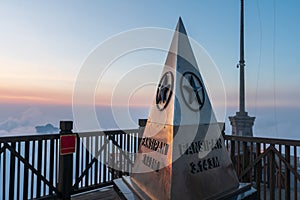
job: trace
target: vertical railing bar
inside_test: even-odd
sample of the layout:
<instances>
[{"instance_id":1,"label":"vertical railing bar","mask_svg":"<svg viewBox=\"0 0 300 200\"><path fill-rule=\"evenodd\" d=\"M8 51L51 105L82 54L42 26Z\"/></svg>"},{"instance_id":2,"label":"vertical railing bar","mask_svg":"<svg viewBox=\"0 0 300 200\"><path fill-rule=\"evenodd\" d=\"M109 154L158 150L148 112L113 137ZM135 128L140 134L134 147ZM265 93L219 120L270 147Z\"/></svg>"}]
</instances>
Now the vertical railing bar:
<instances>
[{"instance_id":1,"label":"vertical railing bar","mask_svg":"<svg viewBox=\"0 0 300 200\"><path fill-rule=\"evenodd\" d=\"M251 167L253 160L252 155L253 157L253 144L254 143L250 142L250 153L249 151L250 160L249 162L251 163L249 163ZM250 174L249 180L250 178L250 183L252 186L252 172L254 171L252 167L250 170L249 176Z\"/></svg>"},{"instance_id":2,"label":"vertical railing bar","mask_svg":"<svg viewBox=\"0 0 300 200\"><path fill-rule=\"evenodd\" d=\"M247 144L246 142L242 142L242 166L241 171L242 173L247 166L247 160L248 162L247 157ZM241 178L243 182L247 182L248 180L244 177L247 177L248 173L246 173L243 178L242 176Z\"/></svg>"},{"instance_id":3,"label":"vertical railing bar","mask_svg":"<svg viewBox=\"0 0 300 200\"><path fill-rule=\"evenodd\" d=\"M127 150L127 145L126 147L127 142L126 139L127 133L123 135L123 151L127 154L130 159L124 159L124 171L126 172L125 175L128 175L128 172L129 170L127 166L128 161L131 159L131 156Z\"/></svg>"},{"instance_id":4,"label":"vertical railing bar","mask_svg":"<svg viewBox=\"0 0 300 200\"><path fill-rule=\"evenodd\" d=\"M275 154L272 150L270 153L270 163L269 167L270 173L268 174L270 174L269 178L270 192L270 199L275 199L275 182L274 178L275 172ZM275 150L275 145L273 144L269 145L272 146Z\"/></svg>"},{"instance_id":5,"label":"vertical railing bar","mask_svg":"<svg viewBox=\"0 0 300 200\"><path fill-rule=\"evenodd\" d=\"M141 140L141 138L139 138L140 134L139 136L139 132L133 132L132 134L133 138L132 138L135 145L134 144L135 147L133 152L136 153L138 153L139 143Z\"/></svg>"},{"instance_id":6,"label":"vertical railing bar","mask_svg":"<svg viewBox=\"0 0 300 200\"><path fill-rule=\"evenodd\" d=\"M87 145L83 148L85 148L84 151L84 166L83 171L86 170L87 166L88 152L87 147L89 143L88 142L88 137L85 137L85 145ZM88 176L88 172L83 178L83 187L86 187L87 186Z\"/></svg>"},{"instance_id":7,"label":"vertical railing bar","mask_svg":"<svg viewBox=\"0 0 300 200\"><path fill-rule=\"evenodd\" d=\"M24 171L23 186L23 200L27 200L28 198L28 168L24 163ZM25 159L28 163L29 161L29 141L25 141Z\"/></svg>"},{"instance_id":8,"label":"vertical railing bar","mask_svg":"<svg viewBox=\"0 0 300 200\"><path fill-rule=\"evenodd\" d=\"M113 178L115 178L120 177L121 169L122 169L121 164L122 166L121 160L116 160L118 161L116 161L116 167L117 165L116 170L116 177ZM120 134L122 133L119 133L115 135L117 143L121 146L121 143L119 143L120 139ZM118 153L118 147L116 147L116 155L118 155L118 157L118 159L120 159L120 156L122 156L122 154L120 151L119 154Z\"/></svg>"},{"instance_id":9,"label":"vertical railing bar","mask_svg":"<svg viewBox=\"0 0 300 200\"><path fill-rule=\"evenodd\" d=\"M266 167L266 163L267 156L268 155L264 156L263 164L264 163L263 165L264 169L263 168L264 172L264 177L263 175L264 179L264 185L263 183L264 189L263 187L264 191L263 190L264 194L263 192L264 196L264 200L266 200L266 188L267 176L266 172L267 174ZM266 148L266 143L263 143L263 151L265 154Z\"/></svg>"},{"instance_id":10,"label":"vertical railing bar","mask_svg":"<svg viewBox=\"0 0 300 200\"><path fill-rule=\"evenodd\" d=\"M98 161L96 155L97 150L96 147L97 149L96 145L97 147L96 142L97 144L96 139L97 141L96 137L97 138L95 135L93 138L93 148L92 146L93 150L93 154L91 159L92 161L95 157L96 160L93 165L93 171L92 180L93 184L96 184L97 183L96 179L97 175L96 177L97 165Z\"/></svg>"},{"instance_id":11,"label":"vertical railing bar","mask_svg":"<svg viewBox=\"0 0 300 200\"><path fill-rule=\"evenodd\" d=\"M95 139L94 135L92 138L91 136L91 146L90 161L92 161L94 157L95 153L95 149L94 151L95 147L94 148L95 144L94 137ZM94 182L94 178L93 178L95 175L95 163L97 162L94 162L93 166L90 168L91 172L90 181L90 185L93 185L94 184L93 180Z\"/></svg>"},{"instance_id":12,"label":"vertical railing bar","mask_svg":"<svg viewBox=\"0 0 300 200\"><path fill-rule=\"evenodd\" d=\"M119 154L120 161L118 162L120 163L119 170L119 177L121 177L125 170L124 165L125 167L124 161L125 163L125 156L123 156L123 153L127 153L123 150L123 136L122 132L119 136L120 142L120 144L119 142L121 148L120 149L121 152Z\"/></svg>"},{"instance_id":13,"label":"vertical railing bar","mask_svg":"<svg viewBox=\"0 0 300 200\"><path fill-rule=\"evenodd\" d=\"M237 171L237 167L236 156L235 151L236 153L235 146L236 142L233 140L231 140L230 143L230 153L232 162L234 165L236 171Z\"/></svg>"},{"instance_id":14,"label":"vertical railing bar","mask_svg":"<svg viewBox=\"0 0 300 200\"><path fill-rule=\"evenodd\" d=\"M78 178L79 178L81 173L85 170L83 169L84 157L84 144L85 146L84 141L85 141L84 137L81 137L80 152L80 163L79 167L80 165L79 173L80 171ZM83 186L83 180L84 176L80 181L80 188L84 187Z\"/></svg>"},{"instance_id":15,"label":"vertical railing bar","mask_svg":"<svg viewBox=\"0 0 300 200\"><path fill-rule=\"evenodd\" d=\"M52 173L52 176L50 177L53 177L52 182L55 187L57 186L58 170L58 165L59 161L57 153L58 149L58 143L59 139L53 139L53 149L52 153L53 151L52 157L53 155L53 160L52 158L53 164L52 163L53 168L52 168L53 173L50 170L50 174ZM55 193L54 192L52 189L51 192L52 190L51 194Z\"/></svg>"},{"instance_id":16,"label":"vertical railing bar","mask_svg":"<svg viewBox=\"0 0 300 200\"><path fill-rule=\"evenodd\" d=\"M288 200L290 199L290 171L287 166L286 164L285 167L285 199ZM290 164L290 147L289 145L285 145L285 158L288 164Z\"/></svg>"},{"instance_id":17,"label":"vertical railing bar","mask_svg":"<svg viewBox=\"0 0 300 200\"><path fill-rule=\"evenodd\" d=\"M90 160L92 161L95 157L95 142L96 138L95 140L96 136L94 135L90 137ZM95 184L95 173L96 169L95 168L95 161L93 165L94 166L91 166L89 170L90 170L90 179L89 183L90 182L89 186L91 186Z\"/></svg>"},{"instance_id":18,"label":"vertical railing bar","mask_svg":"<svg viewBox=\"0 0 300 200\"><path fill-rule=\"evenodd\" d=\"M82 140L81 147L81 174L84 170L83 166L84 168L84 147L85 143L84 145L85 141L85 137L82 137L81 140ZM81 181L81 189L83 187L83 183L85 182L83 182L84 176Z\"/></svg>"},{"instance_id":19,"label":"vertical railing bar","mask_svg":"<svg viewBox=\"0 0 300 200\"><path fill-rule=\"evenodd\" d=\"M93 158L97 159L94 164L94 184L97 184L98 168L98 157L96 157L96 153L98 149L98 136L95 136L94 139L94 153Z\"/></svg>"},{"instance_id":20,"label":"vertical railing bar","mask_svg":"<svg viewBox=\"0 0 300 200\"><path fill-rule=\"evenodd\" d=\"M86 156L85 169L87 169L90 162L90 158L91 154L90 156L91 142L91 136L88 136L87 139L87 150L86 154L87 154ZM90 176L92 169L93 168L89 168L87 173L85 177L86 177L86 183L85 187L88 187L90 184Z\"/></svg>"},{"instance_id":21,"label":"vertical railing bar","mask_svg":"<svg viewBox=\"0 0 300 200\"><path fill-rule=\"evenodd\" d=\"M278 173L277 172L278 176L277 174L278 180L278 192L279 200L281 200L281 182L282 166L282 162L280 158L277 160L279 160ZM282 154L282 146L283 145L279 144L279 152L281 156Z\"/></svg>"},{"instance_id":22,"label":"vertical railing bar","mask_svg":"<svg viewBox=\"0 0 300 200\"><path fill-rule=\"evenodd\" d=\"M84 158L85 160L84 153L85 155L84 146L86 145L85 142L85 137L81 137L81 140L80 153L81 151L80 156L80 162L81 160L80 164L79 177L80 177L84 170ZM78 188L83 188L84 182L84 177L82 177L82 179L80 181L80 187Z\"/></svg>"},{"instance_id":23,"label":"vertical railing bar","mask_svg":"<svg viewBox=\"0 0 300 200\"><path fill-rule=\"evenodd\" d=\"M91 146L90 148L91 144L91 136L88 136L87 141L88 141L87 152L86 159L87 157L86 162L86 169L87 169L90 162L90 155L91 157L90 152ZM92 170L91 169L90 167L88 170L88 173L86 175L87 180L86 183L87 183L86 187L88 187L90 184L90 174Z\"/></svg>"},{"instance_id":24,"label":"vertical railing bar","mask_svg":"<svg viewBox=\"0 0 300 200\"><path fill-rule=\"evenodd\" d=\"M5 200L6 198L5 193L6 195L6 161L7 163L6 156L6 150L4 150L3 153L3 176L2 174L3 180L3 199Z\"/></svg>"},{"instance_id":25,"label":"vertical railing bar","mask_svg":"<svg viewBox=\"0 0 300 200\"><path fill-rule=\"evenodd\" d=\"M39 140L38 143L37 161L37 169L40 173L41 172L42 162L42 140ZM39 198L40 198L41 194L41 179L38 175L37 178L37 180L36 185L37 183L36 190L37 190L36 193L36 197Z\"/></svg>"},{"instance_id":26,"label":"vertical railing bar","mask_svg":"<svg viewBox=\"0 0 300 200\"><path fill-rule=\"evenodd\" d=\"M89 135L87 138L86 136L86 149L85 153L86 151L85 160L85 168L86 170L89 163L89 151L88 151L90 143L89 142L89 137L90 139ZM88 171L86 175L85 176L85 187L86 187L88 186L89 176L90 169L88 169Z\"/></svg>"},{"instance_id":27,"label":"vertical railing bar","mask_svg":"<svg viewBox=\"0 0 300 200\"><path fill-rule=\"evenodd\" d=\"M249 156L250 154L249 149L248 142L243 142L243 171L248 167L249 163ZM250 171L247 172L244 176L243 180L247 182L251 181L250 180L249 177L251 174L251 168Z\"/></svg>"},{"instance_id":28,"label":"vertical railing bar","mask_svg":"<svg viewBox=\"0 0 300 200\"><path fill-rule=\"evenodd\" d=\"M99 169L100 167L99 172L99 180L102 184L104 181L103 177L104 175L104 169L105 167L103 166L104 160L103 156L100 156L104 154L103 153L102 151L101 154L99 156L100 163L99 164ZM99 137L99 149L102 148L103 144L103 137L102 133Z\"/></svg>"},{"instance_id":29,"label":"vertical railing bar","mask_svg":"<svg viewBox=\"0 0 300 200\"><path fill-rule=\"evenodd\" d=\"M53 185L54 168L54 157L55 159L54 152L54 139L51 139L50 142L50 158L49 165L50 163L49 170L49 182ZM49 188L49 194L52 194L53 192L53 190Z\"/></svg>"},{"instance_id":30,"label":"vertical railing bar","mask_svg":"<svg viewBox=\"0 0 300 200\"><path fill-rule=\"evenodd\" d=\"M113 165L115 164L115 157L116 155L115 146L111 141L110 144L111 147L109 150L109 159L112 159L111 162L108 162ZM109 178L110 182L113 178L115 174L115 170L113 166L112 168L110 176L110 180ZM115 136L111 136L112 137L115 141ZM111 149L112 149L112 152L110 152L110 150ZM112 156L112 157L110 156L111 154Z\"/></svg>"},{"instance_id":31,"label":"vertical railing bar","mask_svg":"<svg viewBox=\"0 0 300 200\"><path fill-rule=\"evenodd\" d=\"M47 143L48 140L46 138L44 141L43 139L44 145L44 160L43 158L44 162L44 176L47 180L47 146L48 148ZM43 196L46 196L46 185L43 181L43 187L44 185L43 190Z\"/></svg>"},{"instance_id":32,"label":"vertical railing bar","mask_svg":"<svg viewBox=\"0 0 300 200\"><path fill-rule=\"evenodd\" d=\"M129 142L130 144L129 137L129 133L125 135L126 145L126 149L129 155L133 155L132 154L129 149L129 144L130 146ZM128 159L126 165L127 165L127 169L130 173L131 171L132 170L128 168L130 168L129 161ZM133 156L129 157L132 158L133 158Z\"/></svg>"},{"instance_id":33,"label":"vertical railing bar","mask_svg":"<svg viewBox=\"0 0 300 200\"><path fill-rule=\"evenodd\" d=\"M89 138L90 142L89 157L89 162L87 163L90 163L93 158L93 136L90 136ZM92 185L93 183L92 184L93 180L93 174L94 164L90 167L89 172L90 172L89 175L90 175L89 180L89 184L88 186Z\"/></svg>"},{"instance_id":34,"label":"vertical railing bar","mask_svg":"<svg viewBox=\"0 0 300 200\"><path fill-rule=\"evenodd\" d=\"M20 197L21 195L20 186L21 170L21 164L20 159L17 159L17 166L18 170L17 171L17 176L16 174L17 178L17 191L16 189L17 200L18 200L22 197ZM19 141L18 144L18 151L21 155L22 150L21 149L21 141Z\"/></svg>"},{"instance_id":35,"label":"vertical railing bar","mask_svg":"<svg viewBox=\"0 0 300 200\"><path fill-rule=\"evenodd\" d=\"M130 142L131 150L130 150L133 154L135 152L135 148L134 143L135 143L134 138L134 136L131 132L130 134Z\"/></svg>"},{"instance_id":36,"label":"vertical railing bar","mask_svg":"<svg viewBox=\"0 0 300 200\"><path fill-rule=\"evenodd\" d=\"M110 154L113 153L113 146L111 144L113 143L109 142L108 145L107 153L107 157L108 163L111 163L111 159ZM111 179L111 173L110 173L108 168L107 167L107 171L108 181L112 180Z\"/></svg>"},{"instance_id":37,"label":"vertical railing bar","mask_svg":"<svg viewBox=\"0 0 300 200\"><path fill-rule=\"evenodd\" d=\"M8 174L10 174L9 181L9 199L14 199L14 194L15 178L15 154L14 156L12 152L10 152L10 170L9 168L10 173ZM11 142L11 147L14 149L16 149L16 144L15 142Z\"/></svg>"},{"instance_id":38,"label":"vertical railing bar","mask_svg":"<svg viewBox=\"0 0 300 200\"><path fill-rule=\"evenodd\" d=\"M132 133L136 136L134 136L135 140L135 144L134 147L135 145L134 152L137 153L138 152L138 148L140 139L138 137L138 133Z\"/></svg>"},{"instance_id":39,"label":"vertical railing bar","mask_svg":"<svg viewBox=\"0 0 300 200\"><path fill-rule=\"evenodd\" d=\"M2 163L2 156L3 152L1 152L0 155L0 173L1 173L2 165L3 161ZM3 185L2 181L3 177L2 174L0 174L0 186ZM2 144L0 141L0 148L2 148ZM3 192L0 192L0 197L1 199L1 195ZM1 187L0 190L1 191Z\"/></svg>"},{"instance_id":40,"label":"vertical railing bar","mask_svg":"<svg viewBox=\"0 0 300 200\"><path fill-rule=\"evenodd\" d=\"M95 163L95 168L94 183L97 184L98 184L98 169L99 157L97 157L97 161ZM95 141L94 154L94 156L99 148L100 150L98 140L99 136L97 136L99 135L95 136Z\"/></svg>"},{"instance_id":41,"label":"vertical railing bar","mask_svg":"<svg viewBox=\"0 0 300 200\"><path fill-rule=\"evenodd\" d=\"M55 182L54 182L57 187L58 180L59 168L60 161L59 158L60 147L59 143L60 145L60 138L57 138L55 141L55 153L56 159L55 157L56 165L54 165L55 169Z\"/></svg>"},{"instance_id":42,"label":"vertical railing bar","mask_svg":"<svg viewBox=\"0 0 300 200\"><path fill-rule=\"evenodd\" d=\"M2 167L3 169L2 164L3 164L2 160L2 156L4 153L5 152L1 152L0 155L0 173L1 173L1 171ZM1 174L0 175L0 186L2 186L4 181L2 180L3 178L2 174ZM0 142L0 148L4 147L3 146L3 143ZM4 192L0 192L0 199L1 197L1 196L3 193ZM1 191L1 187L0 190Z\"/></svg>"},{"instance_id":43,"label":"vertical railing bar","mask_svg":"<svg viewBox=\"0 0 300 200\"><path fill-rule=\"evenodd\" d=\"M75 183L76 181L79 177L80 159L81 158L83 157L80 157L80 152L81 154L80 148L82 143L81 142L81 136L80 138L79 134L77 134L77 138L76 153L76 157L75 164L76 162L75 168L76 166L75 171ZM78 189L79 184L75 186L77 187L75 188L73 189Z\"/></svg>"},{"instance_id":44,"label":"vertical railing bar","mask_svg":"<svg viewBox=\"0 0 300 200\"><path fill-rule=\"evenodd\" d=\"M103 151L99 154L98 159L98 167L99 171L98 178L98 183L103 183L102 178L103 180L103 170L102 172L103 168ZM99 134L98 143L99 144L98 147L97 152L98 150L98 149L102 148L102 133L100 136Z\"/></svg>"},{"instance_id":45,"label":"vertical railing bar","mask_svg":"<svg viewBox=\"0 0 300 200\"><path fill-rule=\"evenodd\" d=\"M262 165L261 167L262 163L262 160L259 160L261 161L257 163L256 166L256 172L255 170L256 176L255 180L256 184L256 189L258 193L259 198L260 196L261 190L260 186L261 188L260 184L261 180L261 175L262 169L261 171ZM256 143L256 157L260 156L261 152L261 145L260 143Z\"/></svg>"},{"instance_id":46,"label":"vertical railing bar","mask_svg":"<svg viewBox=\"0 0 300 200\"><path fill-rule=\"evenodd\" d=\"M240 173L240 141L237 141L238 147L238 149L237 156L238 154L237 159L237 173L239 177Z\"/></svg>"},{"instance_id":47,"label":"vertical railing bar","mask_svg":"<svg viewBox=\"0 0 300 200\"><path fill-rule=\"evenodd\" d=\"M32 143L32 166L35 167L35 140L33 140ZM33 197L34 192L34 174L31 170L31 200L34 196Z\"/></svg>"},{"instance_id":48,"label":"vertical railing bar","mask_svg":"<svg viewBox=\"0 0 300 200\"><path fill-rule=\"evenodd\" d=\"M138 153L139 144L140 138L139 139L140 134L139 136L139 131L137 132L131 132L131 140L133 144L134 148L133 148L132 152L136 154L137 153ZM131 168L133 167L132 165ZM141 136L142 138L142 135Z\"/></svg>"},{"instance_id":49,"label":"vertical railing bar","mask_svg":"<svg viewBox=\"0 0 300 200\"><path fill-rule=\"evenodd\" d=\"M86 143L86 137L82 137L81 140L82 138L81 151L81 165L80 174L82 174L84 170L84 166L85 160L84 162L85 156L85 150L84 146L86 145L85 141ZM85 177L82 177L81 182L81 184L80 188L83 188L84 186L84 181Z\"/></svg>"},{"instance_id":50,"label":"vertical railing bar","mask_svg":"<svg viewBox=\"0 0 300 200\"><path fill-rule=\"evenodd\" d=\"M90 162L92 159L92 147L93 149L92 144L92 137L94 136L89 136L89 142L88 153L89 151L88 158L88 162L87 167L89 166ZM92 186L92 177L93 167L94 163L91 167L90 166L87 174L88 178L88 188L91 184Z\"/></svg>"},{"instance_id":51,"label":"vertical railing bar","mask_svg":"<svg viewBox=\"0 0 300 200\"><path fill-rule=\"evenodd\" d=\"M294 198L295 200L299 199L297 197L297 178L295 174L294 175ZM294 146L294 168L297 173L297 146Z\"/></svg>"},{"instance_id":52,"label":"vertical railing bar","mask_svg":"<svg viewBox=\"0 0 300 200\"><path fill-rule=\"evenodd\" d=\"M106 174L107 176L106 172L107 172L106 168L107 170L106 162L107 164L107 158L106 156L107 148L109 144L110 143L105 144L105 137L107 136L103 136L103 145L105 145L103 153L103 165L102 163L103 169L103 182L106 183L107 178Z\"/></svg>"}]
</instances>

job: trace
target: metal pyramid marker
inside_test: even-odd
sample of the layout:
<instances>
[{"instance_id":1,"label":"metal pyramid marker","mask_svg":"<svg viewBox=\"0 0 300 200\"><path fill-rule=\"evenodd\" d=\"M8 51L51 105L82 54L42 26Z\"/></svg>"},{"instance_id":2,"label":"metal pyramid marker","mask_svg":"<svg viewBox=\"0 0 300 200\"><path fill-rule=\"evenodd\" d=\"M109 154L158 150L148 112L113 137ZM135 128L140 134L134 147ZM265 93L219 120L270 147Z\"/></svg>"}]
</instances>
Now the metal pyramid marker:
<instances>
[{"instance_id":1,"label":"metal pyramid marker","mask_svg":"<svg viewBox=\"0 0 300 200\"><path fill-rule=\"evenodd\" d=\"M141 199L212 199L219 198L239 187L239 182L228 153L208 95L181 18L179 19L161 77L140 145L139 153L136 158L131 177L124 179Z\"/></svg>"}]
</instances>

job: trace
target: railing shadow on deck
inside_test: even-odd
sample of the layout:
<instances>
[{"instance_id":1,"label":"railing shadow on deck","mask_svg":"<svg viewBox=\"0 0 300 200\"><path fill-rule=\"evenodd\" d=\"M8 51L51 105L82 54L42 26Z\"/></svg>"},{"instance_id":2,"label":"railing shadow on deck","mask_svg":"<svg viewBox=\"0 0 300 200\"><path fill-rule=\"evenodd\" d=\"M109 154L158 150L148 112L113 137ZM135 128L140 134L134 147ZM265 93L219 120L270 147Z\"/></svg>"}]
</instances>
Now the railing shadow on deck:
<instances>
[{"instance_id":1,"label":"railing shadow on deck","mask_svg":"<svg viewBox=\"0 0 300 200\"><path fill-rule=\"evenodd\" d=\"M112 184L112 180L125 174L129 175L134 159L134 154L138 151L139 139L144 130L145 122L141 120L139 129L122 130L102 131L83 133L70 133L77 136L76 152L72 156L71 163L63 162L66 166L62 166L59 143L61 134L55 134L26 136L0 137L0 199L67 199L71 197L64 194L71 195ZM224 135L224 140L238 175L241 182L250 182L258 191L262 199L297 199L299 196L298 191L300 191L300 177L298 167L299 163L297 155L300 148L300 140L291 140L275 139L252 137L244 137ZM71 170L70 192L62 191L58 183L60 179L59 169Z\"/></svg>"}]
</instances>

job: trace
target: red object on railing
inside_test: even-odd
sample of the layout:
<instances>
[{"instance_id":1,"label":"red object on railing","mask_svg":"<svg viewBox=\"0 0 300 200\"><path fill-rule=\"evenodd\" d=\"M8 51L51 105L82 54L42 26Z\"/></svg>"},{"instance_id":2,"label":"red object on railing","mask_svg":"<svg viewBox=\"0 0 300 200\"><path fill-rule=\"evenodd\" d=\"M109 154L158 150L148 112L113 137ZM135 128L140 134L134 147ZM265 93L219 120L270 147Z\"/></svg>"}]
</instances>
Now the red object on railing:
<instances>
[{"instance_id":1,"label":"red object on railing","mask_svg":"<svg viewBox=\"0 0 300 200\"><path fill-rule=\"evenodd\" d=\"M75 152L76 148L76 135L72 134L68 135L61 135L60 138L60 154L62 155L71 154Z\"/></svg>"}]
</instances>

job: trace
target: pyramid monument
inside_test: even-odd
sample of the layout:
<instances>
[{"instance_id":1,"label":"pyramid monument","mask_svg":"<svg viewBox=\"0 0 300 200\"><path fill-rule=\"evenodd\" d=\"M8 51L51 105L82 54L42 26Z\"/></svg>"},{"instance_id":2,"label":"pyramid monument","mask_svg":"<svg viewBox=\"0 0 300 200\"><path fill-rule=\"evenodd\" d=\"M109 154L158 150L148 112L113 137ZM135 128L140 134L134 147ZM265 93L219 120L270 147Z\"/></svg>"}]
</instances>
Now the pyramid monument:
<instances>
[{"instance_id":1,"label":"pyramid monument","mask_svg":"<svg viewBox=\"0 0 300 200\"><path fill-rule=\"evenodd\" d=\"M217 122L203 79L200 72L182 20L179 18L176 28L157 89L140 145L130 177L123 178L128 186L142 199L217 199L235 190L239 187L239 182L222 137L220 126Z\"/></svg>"}]
</instances>

